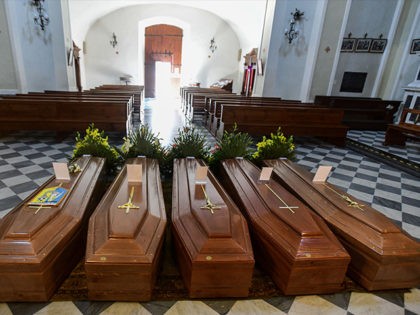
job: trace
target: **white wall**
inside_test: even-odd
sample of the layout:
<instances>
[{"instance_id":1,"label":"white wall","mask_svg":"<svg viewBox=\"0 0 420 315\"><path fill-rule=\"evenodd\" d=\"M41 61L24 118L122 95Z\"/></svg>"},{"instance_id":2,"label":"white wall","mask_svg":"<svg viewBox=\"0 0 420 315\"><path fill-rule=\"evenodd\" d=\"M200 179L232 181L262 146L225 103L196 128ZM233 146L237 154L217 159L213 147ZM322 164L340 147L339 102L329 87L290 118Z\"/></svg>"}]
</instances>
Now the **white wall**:
<instances>
[{"instance_id":1,"label":"white wall","mask_svg":"<svg viewBox=\"0 0 420 315\"><path fill-rule=\"evenodd\" d=\"M420 1L412 1L408 7L407 16L402 16L411 22L406 28L407 32L403 32L402 37L406 39L405 45L401 45L401 51L397 60L400 61L400 68L395 72L399 75L395 78L396 82L394 89L390 89L394 93L390 96L394 99L401 100L403 99L404 89L407 85L413 81L416 75L416 72L420 64L420 54L409 54L413 38L414 39L420 39Z\"/></svg>"},{"instance_id":2,"label":"white wall","mask_svg":"<svg viewBox=\"0 0 420 315\"><path fill-rule=\"evenodd\" d=\"M132 84L144 84L144 32L143 27L154 24L158 21L172 22L176 26L183 27L186 31L183 39L182 82L195 81L200 82L203 88L222 78L234 78L235 90L240 85L237 81L238 69L237 55L240 48L238 38L231 28L221 19L215 15L203 10L177 5L138 5L120 9L101 18L90 28L85 39L87 52L84 56L85 68L85 79L84 88L89 88L103 84L111 83L120 83L119 78L122 74L129 74L133 76ZM214 54L210 53L209 48L210 40L213 36L218 47ZM115 50L110 44L112 32L117 36L118 44ZM259 37L256 41L256 47L259 42Z\"/></svg>"},{"instance_id":3,"label":"white wall","mask_svg":"<svg viewBox=\"0 0 420 315\"><path fill-rule=\"evenodd\" d=\"M262 92L257 90L256 93L266 96L277 96L287 99L300 99L305 98L308 93L307 78L308 75L312 76L312 71L314 64L309 62L309 58L314 58L318 48L318 43L322 21L317 14L323 14L323 9L326 3L325 1L300 0L276 1L274 19L271 25L265 25L265 28L271 27L271 35L268 55L265 65L264 83ZM290 13L295 11L295 7L305 14L298 23L300 35L291 45L284 35L285 29L289 27L289 23L292 16ZM257 82L257 88L261 88ZM263 50L266 49L265 43ZM257 78L258 81L263 78Z\"/></svg>"},{"instance_id":4,"label":"white wall","mask_svg":"<svg viewBox=\"0 0 420 315\"><path fill-rule=\"evenodd\" d=\"M34 91L41 91L47 89L68 89L70 83L67 62L67 54L66 45L70 40L70 29L63 24L66 20L63 15L68 16L68 12L65 8L67 0L58 1L50 0L45 2L44 6L51 22L46 26L45 31L42 31L39 26L35 25L33 19L35 10L28 0L8 0L5 2L9 25L12 47L12 51L15 61L18 85L19 91L23 92ZM65 30L67 33L66 37L64 34Z\"/></svg>"},{"instance_id":5,"label":"white wall","mask_svg":"<svg viewBox=\"0 0 420 315\"><path fill-rule=\"evenodd\" d=\"M18 88L16 79L14 61L12 55L12 50L7 22L4 2L0 0L0 57L1 55L0 62L0 94L4 94L16 92L17 88Z\"/></svg>"},{"instance_id":6,"label":"white wall","mask_svg":"<svg viewBox=\"0 0 420 315\"><path fill-rule=\"evenodd\" d=\"M340 53L340 55L331 95L354 96L361 96L368 97L372 96L372 92L378 75L378 71L382 60L386 54L366 53L360 53L353 52L349 53ZM380 34L383 34L383 38L389 38L392 21L397 8L398 0L371 0L367 1L363 0L352 0L349 14L345 31L345 36L352 32L352 38L363 38L365 33L368 33L367 38L378 38ZM362 93L358 93L340 92L341 84L344 72L367 72L367 76L363 91ZM390 49L388 46L386 49Z\"/></svg>"}]
</instances>

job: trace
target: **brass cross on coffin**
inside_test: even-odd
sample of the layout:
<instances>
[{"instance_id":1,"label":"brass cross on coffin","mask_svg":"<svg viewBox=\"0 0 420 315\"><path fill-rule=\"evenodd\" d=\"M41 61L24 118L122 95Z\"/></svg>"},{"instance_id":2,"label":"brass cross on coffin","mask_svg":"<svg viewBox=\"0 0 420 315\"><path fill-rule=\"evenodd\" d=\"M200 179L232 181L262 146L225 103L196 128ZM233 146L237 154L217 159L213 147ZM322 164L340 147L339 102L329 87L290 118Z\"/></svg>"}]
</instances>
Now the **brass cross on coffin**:
<instances>
[{"instance_id":1,"label":"brass cross on coffin","mask_svg":"<svg viewBox=\"0 0 420 315\"><path fill-rule=\"evenodd\" d=\"M134 187L132 187L130 193L129 199L128 202L122 205L118 206L119 209L126 209L125 213L129 213L130 209L139 209L139 206L134 205L132 202L133 197L134 193Z\"/></svg>"},{"instance_id":2,"label":"brass cross on coffin","mask_svg":"<svg viewBox=\"0 0 420 315\"><path fill-rule=\"evenodd\" d=\"M297 206L289 206L274 190L267 184L264 185L281 201L284 205L285 206L279 206L280 209L284 209L285 208L292 212L293 213L295 213L296 212L292 209L296 209L299 207Z\"/></svg>"},{"instance_id":3,"label":"brass cross on coffin","mask_svg":"<svg viewBox=\"0 0 420 315\"><path fill-rule=\"evenodd\" d=\"M52 208L49 206L45 206L41 204L42 205L36 206L27 206L32 209L36 209L35 214L37 214L40 210L44 209L48 209Z\"/></svg>"},{"instance_id":4,"label":"brass cross on coffin","mask_svg":"<svg viewBox=\"0 0 420 315\"><path fill-rule=\"evenodd\" d=\"M206 205L199 208L203 209L210 210L211 214L214 214L214 210L222 209L221 208L221 206L213 204L209 198L207 194L203 185L201 185L201 187L204 193L206 201Z\"/></svg>"}]
</instances>

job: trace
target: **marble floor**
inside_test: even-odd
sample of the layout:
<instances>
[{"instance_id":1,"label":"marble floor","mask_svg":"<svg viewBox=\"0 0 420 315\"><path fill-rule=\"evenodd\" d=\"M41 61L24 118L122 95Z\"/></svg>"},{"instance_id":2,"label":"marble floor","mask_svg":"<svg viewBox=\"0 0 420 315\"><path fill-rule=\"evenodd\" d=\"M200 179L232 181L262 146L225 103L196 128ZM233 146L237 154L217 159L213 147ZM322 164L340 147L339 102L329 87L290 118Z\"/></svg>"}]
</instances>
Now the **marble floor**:
<instances>
[{"instance_id":1,"label":"marble floor","mask_svg":"<svg viewBox=\"0 0 420 315\"><path fill-rule=\"evenodd\" d=\"M47 303L0 303L0 315L9 314L249 314L412 314L420 314L420 288L384 291L370 293L358 288L335 294L325 295L295 296L272 295L258 299L188 300L156 300L145 303L97 302L85 301L54 301ZM313 172L320 165L332 165L333 169L328 181L334 184L388 216L400 227L415 238L420 239L420 174L405 172L382 159L353 150L350 146L340 148L313 138L297 138L296 143L297 162ZM0 218L4 216L15 206L46 180L52 173L51 161L66 161L73 148L74 142L74 135L57 142L52 134L46 133L22 133L0 136ZM179 100L167 100L162 102L147 99L140 116L142 121L148 124L162 139L164 146L170 144L178 129L187 123L179 108ZM384 132L372 132L350 131L348 138L416 163L420 163L420 149L418 144L412 142L405 148L382 147ZM216 140L197 122L194 126L207 138L209 146L214 146ZM110 141L116 144L121 144L122 135L110 135Z\"/></svg>"}]
</instances>

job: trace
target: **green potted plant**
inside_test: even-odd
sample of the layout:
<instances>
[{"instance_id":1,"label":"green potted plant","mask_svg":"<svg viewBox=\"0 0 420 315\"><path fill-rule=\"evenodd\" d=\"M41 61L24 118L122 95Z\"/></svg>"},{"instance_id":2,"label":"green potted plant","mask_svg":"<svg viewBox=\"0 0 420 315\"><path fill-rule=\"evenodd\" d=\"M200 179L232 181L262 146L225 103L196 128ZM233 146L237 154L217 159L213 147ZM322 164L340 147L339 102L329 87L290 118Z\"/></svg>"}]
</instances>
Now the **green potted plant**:
<instances>
[{"instance_id":1,"label":"green potted plant","mask_svg":"<svg viewBox=\"0 0 420 315\"><path fill-rule=\"evenodd\" d=\"M134 131L129 133L127 137L124 137L124 143L119 151L124 158L124 159L137 157L138 156L145 156L153 159L157 159L160 164L163 163L164 158L165 154L165 150L161 144L159 134L155 135L149 127L148 125L141 125Z\"/></svg>"},{"instance_id":2,"label":"green potted plant","mask_svg":"<svg viewBox=\"0 0 420 315\"><path fill-rule=\"evenodd\" d=\"M279 127L276 133L272 133L268 139L265 135L261 141L257 143L257 150L252 156L253 162L258 165L261 165L263 160L268 159L275 159L283 157L289 159L294 160L295 156L294 152L295 146L293 142L293 135L287 138L281 131Z\"/></svg>"},{"instance_id":3,"label":"green potted plant","mask_svg":"<svg viewBox=\"0 0 420 315\"><path fill-rule=\"evenodd\" d=\"M172 145L170 146L168 154L170 162L172 163L173 159L177 158L194 157L198 159L202 159L208 161L210 150L209 146L207 144L205 136L201 134L193 127L186 126L178 130L178 134L173 140Z\"/></svg>"},{"instance_id":4,"label":"green potted plant","mask_svg":"<svg viewBox=\"0 0 420 315\"><path fill-rule=\"evenodd\" d=\"M105 164L108 172L111 173L115 172L120 164L122 159L121 157L115 148L109 144L107 135L105 137L104 131L100 131L92 124L86 129L86 133L83 137L78 131L75 139L76 141L72 156L69 161L72 162L77 158L84 155L91 155L97 157L102 157L106 159L106 163Z\"/></svg>"},{"instance_id":5,"label":"green potted plant","mask_svg":"<svg viewBox=\"0 0 420 315\"><path fill-rule=\"evenodd\" d=\"M235 125L232 132L225 131L221 140L215 147L212 153L210 164L213 170L216 171L218 165L222 160L234 158L238 157L242 157L248 159L251 157L252 151L251 147L253 143L253 141L249 134L237 131L237 126Z\"/></svg>"}]
</instances>

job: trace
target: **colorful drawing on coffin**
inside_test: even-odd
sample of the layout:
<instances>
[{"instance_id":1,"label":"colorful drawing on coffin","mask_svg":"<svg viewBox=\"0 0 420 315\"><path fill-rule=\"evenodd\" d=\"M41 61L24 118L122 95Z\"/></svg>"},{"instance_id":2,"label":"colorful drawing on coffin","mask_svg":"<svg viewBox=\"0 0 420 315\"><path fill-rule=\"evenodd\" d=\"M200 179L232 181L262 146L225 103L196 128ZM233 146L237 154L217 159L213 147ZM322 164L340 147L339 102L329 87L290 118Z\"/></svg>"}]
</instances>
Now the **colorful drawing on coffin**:
<instances>
[{"instance_id":1,"label":"colorful drawing on coffin","mask_svg":"<svg viewBox=\"0 0 420 315\"><path fill-rule=\"evenodd\" d=\"M68 189L63 188L60 184L59 186L55 186L46 188L44 189L35 196L28 204L30 206L56 206L64 199L68 192Z\"/></svg>"}]
</instances>

